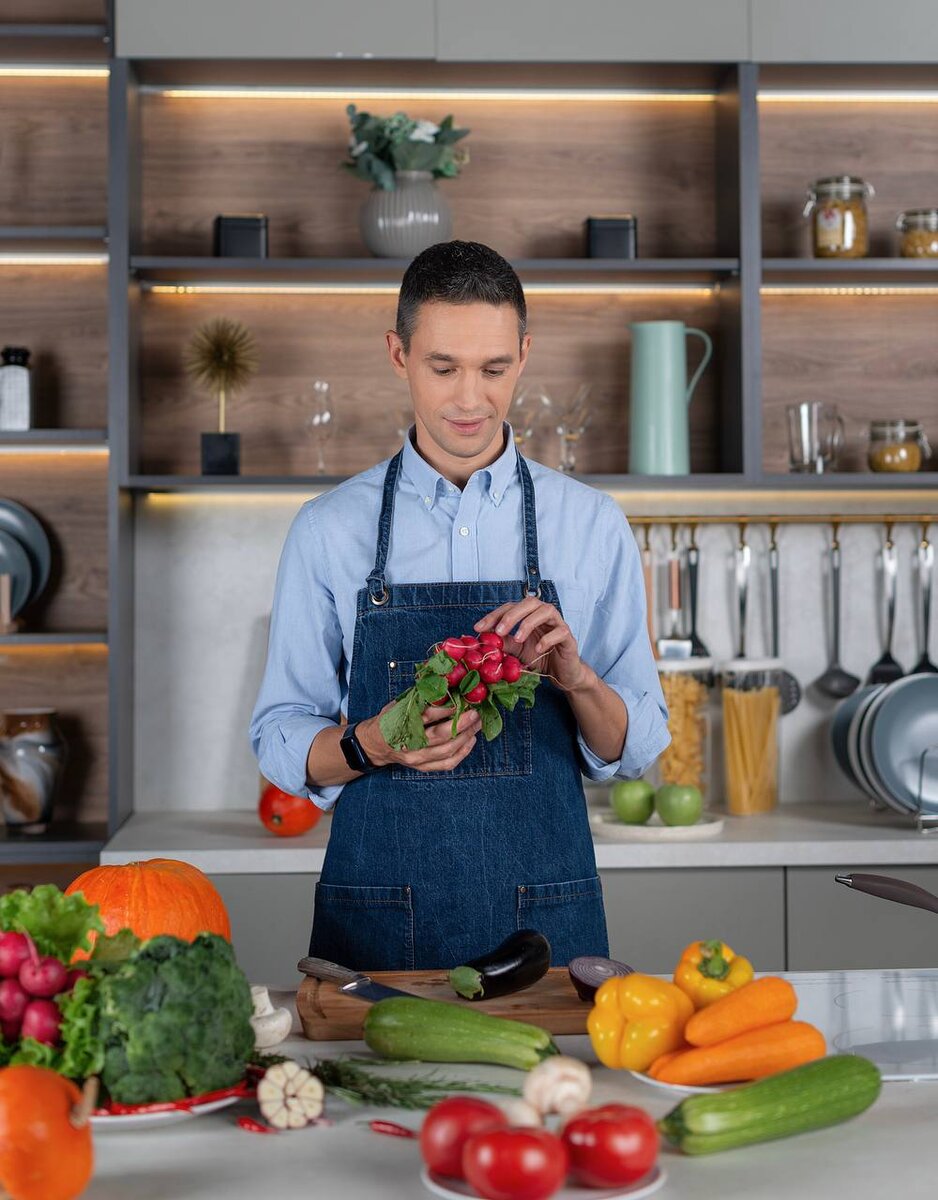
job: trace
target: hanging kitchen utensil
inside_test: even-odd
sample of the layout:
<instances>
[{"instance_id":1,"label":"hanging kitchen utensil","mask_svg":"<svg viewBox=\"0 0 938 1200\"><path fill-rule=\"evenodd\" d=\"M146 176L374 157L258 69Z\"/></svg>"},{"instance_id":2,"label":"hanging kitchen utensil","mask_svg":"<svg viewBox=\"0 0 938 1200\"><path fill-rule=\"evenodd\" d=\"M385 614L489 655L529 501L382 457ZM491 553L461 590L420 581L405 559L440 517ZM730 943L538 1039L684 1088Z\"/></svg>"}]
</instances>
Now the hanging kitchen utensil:
<instances>
[{"instance_id":1,"label":"hanging kitchen utensil","mask_svg":"<svg viewBox=\"0 0 938 1200\"><path fill-rule=\"evenodd\" d=\"M835 881L857 891L898 903L938 913L938 897L917 885L893 877L861 873L835 875Z\"/></svg>"},{"instance_id":2,"label":"hanging kitchen utensil","mask_svg":"<svg viewBox=\"0 0 938 1200\"><path fill-rule=\"evenodd\" d=\"M841 556L839 538L839 523L834 522L833 526L831 548L832 634L832 651L830 664L823 674L815 681L815 686L824 693L834 698L841 699L853 693L860 684L859 678L843 669L840 663L840 626L841 622L840 593Z\"/></svg>"},{"instance_id":3,"label":"hanging kitchen utensil","mask_svg":"<svg viewBox=\"0 0 938 1200\"><path fill-rule=\"evenodd\" d=\"M739 539L735 554L735 576L738 617L738 648L737 659L746 658L746 626L747 622L749 578L751 563L751 549L746 540L746 523L739 523Z\"/></svg>"},{"instance_id":4,"label":"hanging kitchen utensil","mask_svg":"<svg viewBox=\"0 0 938 1200\"><path fill-rule=\"evenodd\" d=\"M682 636L681 629L683 618L683 610L681 580L681 557L677 542L677 523L670 523L670 546L667 563L668 573L668 636L658 639L658 652L660 658L676 659L685 659L690 657L692 649L691 640Z\"/></svg>"},{"instance_id":5,"label":"hanging kitchen utensil","mask_svg":"<svg viewBox=\"0 0 938 1200\"><path fill-rule=\"evenodd\" d=\"M699 563L700 559L699 549L696 542L696 525L692 524L690 528L690 539L687 551L687 575L688 581L691 657L709 657L709 651L698 634L697 625Z\"/></svg>"},{"instance_id":6,"label":"hanging kitchen utensil","mask_svg":"<svg viewBox=\"0 0 938 1200\"><path fill-rule=\"evenodd\" d=\"M658 657L655 633L654 603L653 557L650 542L651 526L645 523L644 530L644 545L641 553L645 595L646 601L646 619L649 639L654 657Z\"/></svg>"},{"instance_id":7,"label":"hanging kitchen utensil","mask_svg":"<svg viewBox=\"0 0 938 1200\"><path fill-rule=\"evenodd\" d=\"M938 673L938 665L932 662L929 655L931 597L934 561L934 548L928 538L928 525L923 523L921 540L917 549L918 580L921 620L922 648L921 656L912 670L912 674L929 673Z\"/></svg>"},{"instance_id":8,"label":"hanging kitchen utensil","mask_svg":"<svg viewBox=\"0 0 938 1200\"><path fill-rule=\"evenodd\" d=\"M770 577L771 633L771 654L773 658L780 658L779 597L779 554L777 542L777 525L773 522L770 528L770 540L769 555ZM779 671L778 682L781 714L785 715L794 710L801 701L802 693L799 681L791 672L783 668Z\"/></svg>"},{"instance_id":9,"label":"hanging kitchen utensil","mask_svg":"<svg viewBox=\"0 0 938 1200\"><path fill-rule=\"evenodd\" d=\"M880 658L873 664L867 680L869 684L881 683L888 684L902 677L904 672L901 666L891 654L894 633L898 566L898 555L892 536L892 523L887 523L886 540L881 552L881 557L887 612L886 637L885 648Z\"/></svg>"}]
</instances>

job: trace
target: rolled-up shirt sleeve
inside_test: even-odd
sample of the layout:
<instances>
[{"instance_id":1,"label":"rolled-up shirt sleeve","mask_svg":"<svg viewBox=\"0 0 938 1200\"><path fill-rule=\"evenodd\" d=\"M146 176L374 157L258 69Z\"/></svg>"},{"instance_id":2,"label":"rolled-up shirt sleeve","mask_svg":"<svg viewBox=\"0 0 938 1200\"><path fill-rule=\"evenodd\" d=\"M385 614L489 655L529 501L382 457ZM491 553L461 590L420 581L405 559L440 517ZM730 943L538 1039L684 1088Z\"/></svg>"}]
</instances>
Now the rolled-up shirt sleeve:
<instances>
[{"instance_id":1,"label":"rolled-up shirt sleeve","mask_svg":"<svg viewBox=\"0 0 938 1200\"><path fill-rule=\"evenodd\" d=\"M343 786L308 787L307 761L311 743L323 729L339 725L345 692L342 668L342 632L326 570L327 559L313 509L316 502L308 502L296 515L286 538L279 563L269 633L266 666L248 733L263 776L288 793L308 797L325 810L332 808Z\"/></svg>"},{"instance_id":2,"label":"rolled-up shirt sleeve","mask_svg":"<svg viewBox=\"0 0 938 1200\"><path fill-rule=\"evenodd\" d=\"M607 581L595 604L579 650L580 656L623 701L629 718L622 757L609 763L595 755L578 730L582 772L597 783L613 778L639 778L670 743L667 710L647 631L645 591L638 548L627 519L611 496L603 506L601 526L603 533L595 542L602 556Z\"/></svg>"}]
</instances>

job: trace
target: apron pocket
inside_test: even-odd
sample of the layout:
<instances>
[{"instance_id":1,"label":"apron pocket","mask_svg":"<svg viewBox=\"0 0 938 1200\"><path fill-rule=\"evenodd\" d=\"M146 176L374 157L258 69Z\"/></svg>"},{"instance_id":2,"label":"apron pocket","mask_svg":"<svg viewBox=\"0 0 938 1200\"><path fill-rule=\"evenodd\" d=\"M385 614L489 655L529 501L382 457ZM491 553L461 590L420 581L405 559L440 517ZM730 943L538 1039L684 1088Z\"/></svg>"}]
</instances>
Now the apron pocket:
<instances>
[{"instance_id":1,"label":"apron pocket","mask_svg":"<svg viewBox=\"0 0 938 1200\"><path fill-rule=\"evenodd\" d=\"M390 769L392 779L400 781L445 782L455 779L530 775L532 771L532 735L531 710L519 703L512 714L500 708L503 719L503 731L491 743L487 743L480 731L474 749L451 771L422 772L410 767L393 765ZM388 692L390 701L413 685L418 660L397 660L388 664Z\"/></svg>"},{"instance_id":2,"label":"apron pocket","mask_svg":"<svg viewBox=\"0 0 938 1200\"><path fill-rule=\"evenodd\" d=\"M517 927L534 929L544 934L551 943L551 966L562 966L578 955L609 956L608 941L600 877L595 876L583 879L554 883L521 885L517 889Z\"/></svg>"},{"instance_id":3,"label":"apron pocket","mask_svg":"<svg viewBox=\"0 0 938 1200\"><path fill-rule=\"evenodd\" d=\"M310 954L362 972L378 970L410 970L414 968L414 924L411 887L407 886L353 886L318 883L316 884Z\"/></svg>"}]
</instances>

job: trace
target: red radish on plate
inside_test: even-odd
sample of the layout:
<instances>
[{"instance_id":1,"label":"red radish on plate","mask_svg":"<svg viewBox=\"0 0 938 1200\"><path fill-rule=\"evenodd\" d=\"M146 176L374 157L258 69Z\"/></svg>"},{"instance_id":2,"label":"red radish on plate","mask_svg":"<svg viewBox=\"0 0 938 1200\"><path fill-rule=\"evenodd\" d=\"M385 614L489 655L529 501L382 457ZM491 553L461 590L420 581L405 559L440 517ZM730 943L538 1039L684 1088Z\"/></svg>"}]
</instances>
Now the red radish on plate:
<instances>
[{"instance_id":1,"label":"red radish on plate","mask_svg":"<svg viewBox=\"0 0 938 1200\"><path fill-rule=\"evenodd\" d=\"M19 970L22 964L29 956L29 947L26 936L21 932L10 931L0 935L0 976L7 978L18 976Z\"/></svg>"},{"instance_id":2,"label":"red radish on plate","mask_svg":"<svg viewBox=\"0 0 938 1200\"><path fill-rule=\"evenodd\" d=\"M57 1045L60 1036L61 1014L55 1002L49 999L34 999L27 1005L23 1015L20 1033L22 1038L31 1037L44 1044Z\"/></svg>"}]
</instances>

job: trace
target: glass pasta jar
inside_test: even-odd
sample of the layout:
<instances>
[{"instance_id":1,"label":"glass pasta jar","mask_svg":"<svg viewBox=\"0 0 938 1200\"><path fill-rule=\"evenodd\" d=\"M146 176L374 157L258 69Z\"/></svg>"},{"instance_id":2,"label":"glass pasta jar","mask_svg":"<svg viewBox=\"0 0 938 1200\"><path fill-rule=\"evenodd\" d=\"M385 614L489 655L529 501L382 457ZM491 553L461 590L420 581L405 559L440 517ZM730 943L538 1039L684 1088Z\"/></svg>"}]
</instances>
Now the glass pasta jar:
<instances>
[{"instance_id":1,"label":"glass pasta jar","mask_svg":"<svg viewBox=\"0 0 938 1200\"><path fill-rule=\"evenodd\" d=\"M780 710L779 682L782 665L778 658L736 659L725 664L721 671L724 762L727 809L733 815L746 815L770 811L776 807L778 800L778 721Z\"/></svg>"},{"instance_id":2,"label":"glass pasta jar","mask_svg":"<svg viewBox=\"0 0 938 1200\"><path fill-rule=\"evenodd\" d=\"M900 213L897 219L896 227L900 234L900 256L914 258L927 257L938 257L938 208L908 210Z\"/></svg>"},{"instance_id":3,"label":"glass pasta jar","mask_svg":"<svg viewBox=\"0 0 938 1200\"><path fill-rule=\"evenodd\" d=\"M649 773L649 780L656 788L664 784L675 784L698 787L703 797L704 807L708 807L711 772L711 718L710 705L713 686L713 666L711 658L661 659L657 664L662 689L669 712L668 726L672 741L661 754Z\"/></svg>"},{"instance_id":4,"label":"glass pasta jar","mask_svg":"<svg viewBox=\"0 0 938 1200\"><path fill-rule=\"evenodd\" d=\"M871 420L869 430L868 466L872 472L915 472L921 468L923 459L930 459L931 449L921 424L917 421L904 419Z\"/></svg>"},{"instance_id":5,"label":"glass pasta jar","mask_svg":"<svg viewBox=\"0 0 938 1200\"><path fill-rule=\"evenodd\" d=\"M812 239L814 256L822 258L855 258L867 255L869 248L869 236L867 198L875 194L873 188L860 178L851 176L837 176L819 179L808 191L808 197L803 216L812 218Z\"/></svg>"}]
</instances>

